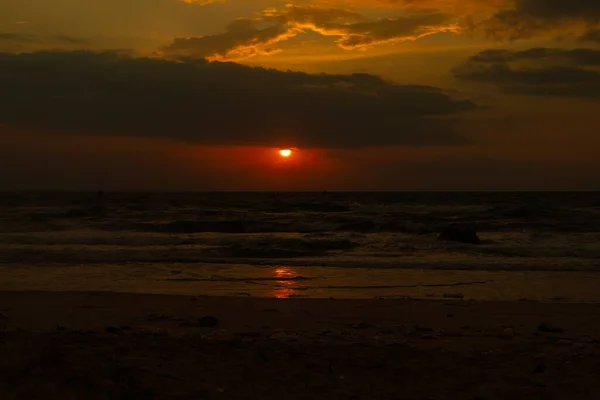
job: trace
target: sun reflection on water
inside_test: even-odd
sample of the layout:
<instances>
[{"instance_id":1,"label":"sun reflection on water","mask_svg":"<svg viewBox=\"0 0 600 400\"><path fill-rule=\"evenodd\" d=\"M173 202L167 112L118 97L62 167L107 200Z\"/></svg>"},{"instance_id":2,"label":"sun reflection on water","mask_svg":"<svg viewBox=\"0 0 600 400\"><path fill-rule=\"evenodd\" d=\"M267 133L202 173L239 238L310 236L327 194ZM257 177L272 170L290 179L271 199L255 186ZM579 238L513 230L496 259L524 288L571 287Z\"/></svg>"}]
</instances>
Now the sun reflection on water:
<instances>
[{"instance_id":1,"label":"sun reflection on water","mask_svg":"<svg viewBox=\"0 0 600 400\"><path fill-rule=\"evenodd\" d=\"M276 278L280 278L280 280L276 280L276 284L279 286L275 290L271 295L276 298L287 298L298 294L295 288L297 285L297 281L293 280L298 276L294 269L290 267L285 267L281 266L274 269L273 273Z\"/></svg>"}]
</instances>

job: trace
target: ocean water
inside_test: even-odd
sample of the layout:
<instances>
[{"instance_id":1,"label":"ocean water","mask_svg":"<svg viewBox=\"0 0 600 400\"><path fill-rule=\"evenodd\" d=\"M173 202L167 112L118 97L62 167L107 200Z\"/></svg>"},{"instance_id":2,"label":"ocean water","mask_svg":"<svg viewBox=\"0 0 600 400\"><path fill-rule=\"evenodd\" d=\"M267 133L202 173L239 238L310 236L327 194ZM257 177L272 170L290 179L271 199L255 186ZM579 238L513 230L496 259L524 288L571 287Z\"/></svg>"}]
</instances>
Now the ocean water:
<instances>
[{"instance_id":1,"label":"ocean water","mask_svg":"<svg viewBox=\"0 0 600 400\"><path fill-rule=\"evenodd\" d=\"M600 192L420 192L252 193L242 192L186 193L106 193L101 198L95 193L30 193L0 193L0 290L98 290L205 295L392 298L397 297L600 301ZM483 243L476 245L441 241L437 239L439 228L455 224L473 226Z\"/></svg>"}]
</instances>

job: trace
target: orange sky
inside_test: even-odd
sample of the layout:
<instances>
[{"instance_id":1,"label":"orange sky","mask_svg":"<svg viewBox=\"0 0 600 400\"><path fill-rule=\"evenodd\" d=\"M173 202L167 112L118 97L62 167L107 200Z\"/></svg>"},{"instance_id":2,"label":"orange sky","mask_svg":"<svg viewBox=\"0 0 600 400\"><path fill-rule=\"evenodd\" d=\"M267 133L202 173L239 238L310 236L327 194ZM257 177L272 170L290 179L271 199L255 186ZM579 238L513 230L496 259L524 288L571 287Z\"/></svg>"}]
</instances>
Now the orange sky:
<instances>
[{"instance_id":1,"label":"orange sky","mask_svg":"<svg viewBox=\"0 0 600 400\"><path fill-rule=\"evenodd\" d=\"M0 189L111 189L150 190L305 190L600 189L600 138L600 3L541 0L425 0L417 2L405 0L228 0L224 1L134 0L126 2L114 0L4 0L0 6L0 83L4 88L0 102ZM285 161L276 152L281 146L300 147ZM198 63L204 59L218 62L208 65ZM253 70L248 67L263 67L277 70ZM308 72L301 76L288 70Z\"/></svg>"}]
</instances>

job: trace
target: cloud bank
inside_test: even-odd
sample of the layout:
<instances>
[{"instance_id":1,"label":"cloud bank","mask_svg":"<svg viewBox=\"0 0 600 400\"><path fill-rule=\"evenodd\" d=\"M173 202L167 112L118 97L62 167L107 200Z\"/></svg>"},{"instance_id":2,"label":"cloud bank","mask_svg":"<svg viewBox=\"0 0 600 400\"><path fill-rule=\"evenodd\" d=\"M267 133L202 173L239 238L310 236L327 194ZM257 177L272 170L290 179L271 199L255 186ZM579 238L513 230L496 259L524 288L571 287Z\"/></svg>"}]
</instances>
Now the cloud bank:
<instances>
[{"instance_id":1,"label":"cloud bank","mask_svg":"<svg viewBox=\"0 0 600 400\"><path fill-rule=\"evenodd\" d=\"M600 26L600 1L594 0L516 0L512 6L498 11L491 17L473 26L475 30L486 32L488 37L504 40L514 40L549 34L563 36L576 35L594 30Z\"/></svg>"},{"instance_id":2,"label":"cloud bank","mask_svg":"<svg viewBox=\"0 0 600 400\"><path fill-rule=\"evenodd\" d=\"M465 63L454 70L454 76L461 80L488 83L496 86L506 92L530 95L571 97L600 99L600 50L585 49L534 48L523 51L497 50L489 50L481 52L469 58Z\"/></svg>"},{"instance_id":3,"label":"cloud bank","mask_svg":"<svg viewBox=\"0 0 600 400\"><path fill-rule=\"evenodd\" d=\"M419 146L459 145L468 143L459 130L461 113L477 108L471 101L457 100L435 87L395 85L369 74L335 75L288 72L194 59L175 61L135 57L117 52L38 52L26 54L0 53L0 86L0 123L33 128L46 131L123 136L162 138L208 145L241 145L292 146L316 148L342 148L390 145Z\"/></svg>"}]
</instances>

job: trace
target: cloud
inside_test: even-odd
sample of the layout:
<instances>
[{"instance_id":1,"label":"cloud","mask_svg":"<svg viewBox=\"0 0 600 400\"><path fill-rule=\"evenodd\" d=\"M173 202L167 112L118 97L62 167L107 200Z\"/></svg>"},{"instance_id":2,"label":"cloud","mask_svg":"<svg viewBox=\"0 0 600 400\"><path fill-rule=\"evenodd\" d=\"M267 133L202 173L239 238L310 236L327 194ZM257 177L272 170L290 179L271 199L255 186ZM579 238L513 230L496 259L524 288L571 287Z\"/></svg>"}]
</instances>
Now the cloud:
<instances>
[{"instance_id":1,"label":"cloud","mask_svg":"<svg viewBox=\"0 0 600 400\"><path fill-rule=\"evenodd\" d=\"M32 42L37 41L36 37L32 35L19 33L4 32L0 32L0 41L21 42Z\"/></svg>"},{"instance_id":2,"label":"cloud","mask_svg":"<svg viewBox=\"0 0 600 400\"><path fill-rule=\"evenodd\" d=\"M372 75L363 74L343 75L313 75L296 72L288 72L194 59L175 61L145 58L134 58L127 54L112 52L39 52L27 54L0 53L0 86L0 123L52 132L160 138L210 145L242 145L291 146L317 148L338 148L386 145L427 146L466 144L467 140L460 133L461 113L477 108L469 101L454 99L440 89L432 87L394 85Z\"/></svg>"},{"instance_id":3,"label":"cloud","mask_svg":"<svg viewBox=\"0 0 600 400\"><path fill-rule=\"evenodd\" d=\"M187 38L177 38L168 46L163 49L167 55L201 57L217 60L238 60L260 54L270 54L278 51L269 47L305 32L313 32L325 36L337 37L336 43L342 48L349 50L368 47L382 43L410 41L441 32L458 32L458 25L452 22L450 15L434 12L416 12L399 17L370 20L358 13L349 10L312 5L297 5L289 4L282 8L267 8L260 17L254 19L242 18L232 22L221 34Z\"/></svg>"},{"instance_id":4,"label":"cloud","mask_svg":"<svg viewBox=\"0 0 600 400\"><path fill-rule=\"evenodd\" d=\"M570 35L577 35L584 31L598 27L600 23L600 2L596 0L516 0L512 7L503 9L495 13L492 17L473 25L473 29L485 32L489 37L504 40L513 40L533 37L539 35L549 34L565 36Z\"/></svg>"},{"instance_id":5,"label":"cloud","mask_svg":"<svg viewBox=\"0 0 600 400\"><path fill-rule=\"evenodd\" d=\"M487 50L470 57L465 63L454 70L454 76L461 80L492 84L507 92L532 95L589 98L595 98L600 99L600 50L592 49L568 49L534 48L523 51L495 50Z\"/></svg>"},{"instance_id":6,"label":"cloud","mask_svg":"<svg viewBox=\"0 0 600 400\"><path fill-rule=\"evenodd\" d=\"M259 54L267 54L273 51L262 48L287 39L297 34L281 23L261 28L255 25L256 21L248 19L238 19L227 26L224 33L200 37L182 38L176 38L164 51L171 56L177 56L207 58L218 60L241 59L250 57Z\"/></svg>"},{"instance_id":7,"label":"cloud","mask_svg":"<svg viewBox=\"0 0 600 400\"><path fill-rule=\"evenodd\" d=\"M584 33L580 38L581 41L589 42L593 42L600 43L600 28L598 29L592 29Z\"/></svg>"},{"instance_id":8,"label":"cloud","mask_svg":"<svg viewBox=\"0 0 600 400\"><path fill-rule=\"evenodd\" d=\"M14 42L27 43L46 43L50 44L55 43L61 43L76 44L85 45L90 43L87 40L80 38L70 36L66 35L44 35L44 36L32 34L22 33L0 32L0 41Z\"/></svg>"}]
</instances>

